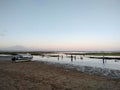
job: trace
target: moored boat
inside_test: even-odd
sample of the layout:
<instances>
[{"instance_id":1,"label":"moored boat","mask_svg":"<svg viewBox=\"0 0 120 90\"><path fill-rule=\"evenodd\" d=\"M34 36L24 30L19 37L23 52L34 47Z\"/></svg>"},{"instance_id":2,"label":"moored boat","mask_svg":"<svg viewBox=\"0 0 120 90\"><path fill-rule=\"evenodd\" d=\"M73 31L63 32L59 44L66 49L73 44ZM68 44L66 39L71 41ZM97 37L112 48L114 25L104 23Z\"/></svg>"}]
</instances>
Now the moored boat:
<instances>
[{"instance_id":1,"label":"moored boat","mask_svg":"<svg viewBox=\"0 0 120 90\"><path fill-rule=\"evenodd\" d=\"M12 57L12 61L28 61L32 60L33 56L31 54L27 53L28 54L18 54Z\"/></svg>"}]
</instances>

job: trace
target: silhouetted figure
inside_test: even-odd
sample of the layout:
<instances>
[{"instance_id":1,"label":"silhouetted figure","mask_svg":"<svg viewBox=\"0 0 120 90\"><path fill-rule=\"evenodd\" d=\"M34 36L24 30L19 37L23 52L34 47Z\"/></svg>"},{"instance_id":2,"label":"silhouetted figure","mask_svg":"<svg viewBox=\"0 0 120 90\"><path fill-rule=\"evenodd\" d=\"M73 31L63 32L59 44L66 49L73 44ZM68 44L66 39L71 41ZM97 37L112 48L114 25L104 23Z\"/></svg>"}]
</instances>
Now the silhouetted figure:
<instances>
[{"instance_id":1,"label":"silhouetted figure","mask_svg":"<svg viewBox=\"0 0 120 90\"><path fill-rule=\"evenodd\" d=\"M71 63L73 60L73 56L71 54Z\"/></svg>"},{"instance_id":2,"label":"silhouetted figure","mask_svg":"<svg viewBox=\"0 0 120 90\"><path fill-rule=\"evenodd\" d=\"M74 60L76 60L76 56L74 56Z\"/></svg>"},{"instance_id":3,"label":"silhouetted figure","mask_svg":"<svg viewBox=\"0 0 120 90\"><path fill-rule=\"evenodd\" d=\"M83 58L84 57L80 57L81 61Z\"/></svg>"},{"instance_id":4,"label":"silhouetted figure","mask_svg":"<svg viewBox=\"0 0 120 90\"><path fill-rule=\"evenodd\" d=\"M59 59L59 54L58 56L58 61Z\"/></svg>"},{"instance_id":5,"label":"silhouetted figure","mask_svg":"<svg viewBox=\"0 0 120 90\"><path fill-rule=\"evenodd\" d=\"M42 55L42 59L44 56L46 55Z\"/></svg>"},{"instance_id":6,"label":"silhouetted figure","mask_svg":"<svg viewBox=\"0 0 120 90\"><path fill-rule=\"evenodd\" d=\"M103 65L105 62L103 57L103 59Z\"/></svg>"},{"instance_id":7,"label":"silhouetted figure","mask_svg":"<svg viewBox=\"0 0 120 90\"><path fill-rule=\"evenodd\" d=\"M104 59L104 55L103 58L103 65L105 63Z\"/></svg>"},{"instance_id":8,"label":"silhouetted figure","mask_svg":"<svg viewBox=\"0 0 120 90\"><path fill-rule=\"evenodd\" d=\"M63 60L63 55L61 57Z\"/></svg>"},{"instance_id":9,"label":"silhouetted figure","mask_svg":"<svg viewBox=\"0 0 120 90\"><path fill-rule=\"evenodd\" d=\"M12 59L12 62L15 62L16 58L14 56Z\"/></svg>"},{"instance_id":10,"label":"silhouetted figure","mask_svg":"<svg viewBox=\"0 0 120 90\"><path fill-rule=\"evenodd\" d=\"M115 60L115 62L118 62L118 60Z\"/></svg>"}]
</instances>

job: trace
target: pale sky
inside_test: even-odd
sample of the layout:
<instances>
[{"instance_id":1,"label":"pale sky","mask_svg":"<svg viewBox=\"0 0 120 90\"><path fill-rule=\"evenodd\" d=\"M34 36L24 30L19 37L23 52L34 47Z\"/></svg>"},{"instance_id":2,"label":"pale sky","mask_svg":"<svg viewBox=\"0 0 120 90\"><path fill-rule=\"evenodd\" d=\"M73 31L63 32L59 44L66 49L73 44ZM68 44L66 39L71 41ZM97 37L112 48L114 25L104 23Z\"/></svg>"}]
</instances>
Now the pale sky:
<instances>
[{"instance_id":1,"label":"pale sky","mask_svg":"<svg viewBox=\"0 0 120 90\"><path fill-rule=\"evenodd\" d=\"M10 47L11 46L20 45L29 48L41 49L50 50L120 50L120 0L0 0L0 48Z\"/></svg>"}]
</instances>

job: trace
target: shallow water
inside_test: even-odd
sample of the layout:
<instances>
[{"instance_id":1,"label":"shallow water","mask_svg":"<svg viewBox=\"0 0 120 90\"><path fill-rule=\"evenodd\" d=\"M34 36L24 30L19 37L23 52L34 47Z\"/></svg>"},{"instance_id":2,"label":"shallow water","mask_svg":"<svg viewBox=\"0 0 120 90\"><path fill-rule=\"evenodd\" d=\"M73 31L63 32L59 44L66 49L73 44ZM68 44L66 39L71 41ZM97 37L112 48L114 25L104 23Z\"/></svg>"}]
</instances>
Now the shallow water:
<instances>
[{"instance_id":1,"label":"shallow water","mask_svg":"<svg viewBox=\"0 0 120 90\"><path fill-rule=\"evenodd\" d=\"M84 66L95 67L106 68L111 69L120 70L120 60L112 60L114 59L110 60L104 59L106 60L100 59L96 59L90 58L87 56L80 55L76 55L75 57L75 54L71 60L71 56L69 55L70 56L63 55L59 55L59 57L54 57L46 56L42 57L44 56L33 56L33 62L35 60L39 61L43 61L53 63L65 64L69 64L75 66Z\"/></svg>"}]
</instances>

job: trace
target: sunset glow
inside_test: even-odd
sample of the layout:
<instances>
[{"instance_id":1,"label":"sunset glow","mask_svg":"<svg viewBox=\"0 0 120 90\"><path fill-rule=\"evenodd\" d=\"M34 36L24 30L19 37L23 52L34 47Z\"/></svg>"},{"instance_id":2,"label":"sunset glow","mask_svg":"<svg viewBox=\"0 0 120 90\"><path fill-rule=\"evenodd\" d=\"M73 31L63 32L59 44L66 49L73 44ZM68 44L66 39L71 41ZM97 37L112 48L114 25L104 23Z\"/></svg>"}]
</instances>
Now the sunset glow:
<instances>
[{"instance_id":1,"label":"sunset glow","mask_svg":"<svg viewBox=\"0 0 120 90\"><path fill-rule=\"evenodd\" d=\"M18 45L23 46L27 48L29 48L41 50L120 50L120 1L118 0L1 0L0 3L0 13L1 11L0 18L0 49L1 49Z\"/></svg>"}]
</instances>

